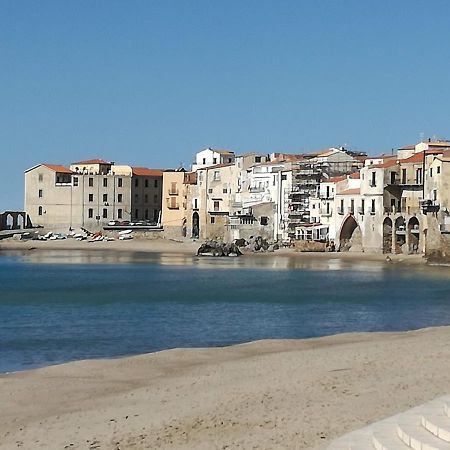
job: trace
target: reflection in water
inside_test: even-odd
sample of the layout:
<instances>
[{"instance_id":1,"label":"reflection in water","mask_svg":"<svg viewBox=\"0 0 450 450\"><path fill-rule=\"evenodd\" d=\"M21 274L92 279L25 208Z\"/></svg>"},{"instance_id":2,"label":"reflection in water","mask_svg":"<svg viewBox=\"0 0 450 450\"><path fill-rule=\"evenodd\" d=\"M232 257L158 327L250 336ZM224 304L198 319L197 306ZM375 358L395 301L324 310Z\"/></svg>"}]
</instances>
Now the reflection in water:
<instances>
[{"instance_id":1,"label":"reflection in water","mask_svg":"<svg viewBox=\"0 0 450 450\"><path fill-rule=\"evenodd\" d=\"M239 257L222 258L193 256L182 253L165 253L133 252L87 251L58 251L47 250L49 251L30 252L19 255L23 262L34 264L144 264L154 264L166 266L192 266L204 269L236 269L240 268L277 269L298 269L336 271L348 269L363 271L368 271L372 273L381 272L388 266L383 262L368 262L350 261L337 258L303 258L298 255L278 255L274 254L256 255L246 255Z\"/></svg>"}]
</instances>

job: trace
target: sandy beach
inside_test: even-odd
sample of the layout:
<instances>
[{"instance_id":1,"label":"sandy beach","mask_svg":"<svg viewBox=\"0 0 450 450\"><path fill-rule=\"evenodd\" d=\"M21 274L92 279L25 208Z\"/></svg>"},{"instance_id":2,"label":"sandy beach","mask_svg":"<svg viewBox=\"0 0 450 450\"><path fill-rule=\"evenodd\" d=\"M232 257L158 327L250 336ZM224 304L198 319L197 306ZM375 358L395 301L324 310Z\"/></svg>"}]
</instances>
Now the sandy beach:
<instances>
[{"instance_id":1,"label":"sandy beach","mask_svg":"<svg viewBox=\"0 0 450 450\"><path fill-rule=\"evenodd\" d=\"M9 238L0 240L0 252L22 251L27 252L45 250L87 250L92 251L133 252L161 253L191 255L195 255L201 243L200 241L186 241L180 242L167 239L136 239L125 241L103 241L97 242L79 241L72 239L45 241L22 241ZM246 256L259 257L282 256L289 256L305 260L312 259L322 260L337 259L348 261L369 261L386 262L386 254L351 252L299 252L292 248L281 248L273 253L253 253L244 251ZM422 255L415 254L411 255L389 255L390 263L398 263L410 265L425 264L426 260Z\"/></svg>"},{"instance_id":2,"label":"sandy beach","mask_svg":"<svg viewBox=\"0 0 450 450\"><path fill-rule=\"evenodd\" d=\"M450 392L449 362L450 358L450 326L402 333L377 333L345 334L308 340L264 341L223 348L197 349L178 349L123 359L83 361L24 372L0 376L0 449L143 449L301 449L322 448L332 439L351 430Z\"/></svg>"}]
</instances>

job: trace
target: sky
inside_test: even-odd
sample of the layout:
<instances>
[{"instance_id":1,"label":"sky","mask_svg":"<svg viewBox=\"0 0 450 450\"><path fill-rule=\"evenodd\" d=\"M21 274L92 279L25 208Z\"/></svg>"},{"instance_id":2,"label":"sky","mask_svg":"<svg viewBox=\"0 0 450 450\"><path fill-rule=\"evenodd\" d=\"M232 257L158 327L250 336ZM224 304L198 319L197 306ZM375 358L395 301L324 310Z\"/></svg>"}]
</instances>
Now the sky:
<instances>
[{"instance_id":1,"label":"sky","mask_svg":"<svg viewBox=\"0 0 450 450\"><path fill-rule=\"evenodd\" d=\"M0 210L23 209L23 171L40 163L68 164L82 159L101 158L119 163L156 168L170 168L191 165L196 152L208 147L234 150L237 154L251 151L296 153L343 145L350 149L378 154L430 137L450 139L450 25L450 3L446 0L338 0L157 0L82 0L70 1L0 0L0 151L3 167L0 177Z\"/></svg>"}]
</instances>

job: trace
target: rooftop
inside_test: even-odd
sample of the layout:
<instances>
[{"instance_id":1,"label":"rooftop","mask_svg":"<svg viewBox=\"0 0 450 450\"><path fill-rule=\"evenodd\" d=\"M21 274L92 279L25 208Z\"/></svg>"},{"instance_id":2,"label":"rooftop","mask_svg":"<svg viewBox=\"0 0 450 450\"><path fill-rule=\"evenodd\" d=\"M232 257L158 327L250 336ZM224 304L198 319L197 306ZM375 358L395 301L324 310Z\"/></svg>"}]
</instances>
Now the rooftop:
<instances>
[{"instance_id":1,"label":"rooftop","mask_svg":"<svg viewBox=\"0 0 450 450\"><path fill-rule=\"evenodd\" d=\"M88 160L76 162L72 163L72 165L80 165L97 164L105 164L109 165L113 163L100 159L90 159L92 160Z\"/></svg>"},{"instance_id":2,"label":"rooftop","mask_svg":"<svg viewBox=\"0 0 450 450\"><path fill-rule=\"evenodd\" d=\"M163 173L162 170L157 169L153 169L142 167L132 167L132 174L135 176L156 176L160 177Z\"/></svg>"},{"instance_id":3,"label":"rooftop","mask_svg":"<svg viewBox=\"0 0 450 450\"><path fill-rule=\"evenodd\" d=\"M73 172L68 168L62 165L50 164L44 163L40 165L47 167L49 169L59 173L63 173L72 174Z\"/></svg>"}]
</instances>

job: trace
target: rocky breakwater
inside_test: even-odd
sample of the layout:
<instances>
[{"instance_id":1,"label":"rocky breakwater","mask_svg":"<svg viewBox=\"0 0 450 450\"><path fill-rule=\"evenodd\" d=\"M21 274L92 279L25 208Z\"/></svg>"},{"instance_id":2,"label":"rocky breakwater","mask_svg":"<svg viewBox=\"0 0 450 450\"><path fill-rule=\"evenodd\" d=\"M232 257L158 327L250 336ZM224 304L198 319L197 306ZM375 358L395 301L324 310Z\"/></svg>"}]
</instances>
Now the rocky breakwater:
<instances>
[{"instance_id":1,"label":"rocky breakwater","mask_svg":"<svg viewBox=\"0 0 450 450\"><path fill-rule=\"evenodd\" d=\"M229 256L235 257L243 254L242 250L250 252L273 252L279 249L279 244L269 242L260 236L256 237L252 237L248 240L242 239L238 239L231 243L226 243L219 241L211 240L213 241L208 241L202 244L197 251L197 256L212 256L216 257Z\"/></svg>"}]
</instances>

